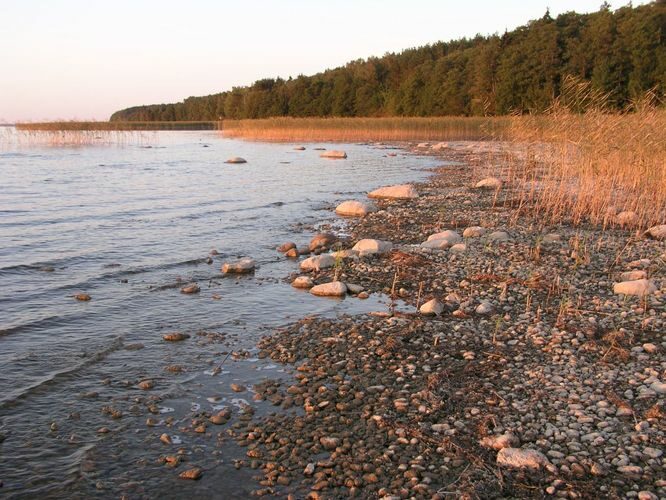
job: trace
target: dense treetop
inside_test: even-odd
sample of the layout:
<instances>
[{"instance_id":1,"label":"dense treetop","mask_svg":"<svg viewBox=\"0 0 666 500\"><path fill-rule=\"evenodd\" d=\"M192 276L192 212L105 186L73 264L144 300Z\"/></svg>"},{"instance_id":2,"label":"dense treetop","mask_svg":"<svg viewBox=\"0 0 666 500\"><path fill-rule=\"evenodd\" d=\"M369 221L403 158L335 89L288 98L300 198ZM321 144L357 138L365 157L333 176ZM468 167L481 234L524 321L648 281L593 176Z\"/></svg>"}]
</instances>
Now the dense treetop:
<instances>
[{"instance_id":1,"label":"dense treetop","mask_svg":"<svg viewBox=\"0 0 666 500\"><path fill-rule=\"evenodd\" d=\"M502 35L481 36L434 44L377 57L353 61L344 66L313 75L284 79L262 79L249 86L203 97L190 97L179 103L138 106L116 112L111 117L112 121L160 121L237 119L282 116L406 116L491 115L542 111L558 96L566 78L570 75L589 82L594 90L609 94L611 105L619 109L652 88L662 95L666 90L666 0L659 0L637 7L628 6L612 11L606 3L597 12L589 14L565 13L553 19L547 12L543 17Z\"/></svg>"}]
</instances>

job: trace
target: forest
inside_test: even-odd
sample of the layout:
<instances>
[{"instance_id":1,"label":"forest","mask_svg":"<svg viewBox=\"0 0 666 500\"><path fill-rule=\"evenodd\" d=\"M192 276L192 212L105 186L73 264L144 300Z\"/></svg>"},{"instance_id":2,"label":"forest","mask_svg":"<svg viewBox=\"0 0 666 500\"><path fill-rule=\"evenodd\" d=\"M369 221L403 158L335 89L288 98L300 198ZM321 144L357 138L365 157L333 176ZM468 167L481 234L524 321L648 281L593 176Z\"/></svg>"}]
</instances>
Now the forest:
<instances>
[{"instance_id":1,"label":"forest","mask_svg":"<svg viewBox=\"0 0 666 500\"><path fill-rule=\"evenodd\" d=\"M648 4L634 7L630 5L614 10L605 2L597 12L586 14L570 12L553 17L548 12L541 18L506 33L435 43L421 47L350 62L344 66L309 76L300 75L295 78L265 78L246 86L207 96L190 97L179 103L136 106L115 112L110 121L189 121L260 118L286 116L297 117L490 116L543 112L558 97L566 79L571 76L589 83L595 91L605 94L610 108L621 109L650 90L663 97L666 87L666 0L658 0Z\"/></svg>"}]
</instances>

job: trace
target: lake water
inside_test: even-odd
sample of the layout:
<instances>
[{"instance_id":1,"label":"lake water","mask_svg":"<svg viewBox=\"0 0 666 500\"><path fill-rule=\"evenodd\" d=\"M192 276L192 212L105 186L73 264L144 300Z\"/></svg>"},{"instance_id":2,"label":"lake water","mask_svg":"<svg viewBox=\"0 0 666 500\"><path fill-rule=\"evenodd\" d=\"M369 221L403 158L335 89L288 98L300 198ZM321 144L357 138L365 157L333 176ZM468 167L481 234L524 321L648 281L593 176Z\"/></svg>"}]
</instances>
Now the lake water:
<instances>
[{"instance_id":1,"label":"lake water","mask_svg":"<svg viewBox=\"0 0 666 500\"><path fill-rule=\"evenodd\" d=\"M306 151L295 151L292 144L266 144L223 139L214 132L164 132L116 137L109 143L78 145L50 145L36 136L19 140L14 129L5 129L0 154L0 485L0 496L11 498L116 498L240 497L257 487L248 469L235 470L232 459L243 456L230 439L222 444L209 435L181 434L179 446L159 443L161 432L179 435L178 427L146 427L147 416L162 421L170 416L185 426L197 411L241 404L240 397L256 406L258 412L269 411L248 392L238 395L228 389L231 382L249 385L265 377L284 376L283 368L253 357L253 344L272 328L311 314L333 315L387 309L381 298L333 300L317 298L292 288L284 279L298 267L275 251L276 244L292 240L305 245L321 222L343 224L331 211L337 201L364 197L366 191L384 185L423 179L438 161L409 155L386 156L386 149L365 145L306 144ZM172 470L157 462L160 454L173 453L180 447L190 463L205 467L204 479L194 482L177 479L182 467ZM238 278L222 277L219 266L226 260L249 255L260 264L255 274ZM348 160L322 160L314 147L346 149ZM180 343L164 343L161 335L174 331L186 332L193 337ZM199 295L180 294L181 285L194 281L202 287ZM248 164L230 165L223 162L232 155L247 158ZM146 392L136 386L143 379L153 380L156 387ZM79 303L72 295L84 292L93 300ZM109 407L123 412L120 419L109 418ZM219 252L210 265L206 262L212 248ZM164 369L175 364L183 369L179 374Z\"/></svg>"}]
</instances>

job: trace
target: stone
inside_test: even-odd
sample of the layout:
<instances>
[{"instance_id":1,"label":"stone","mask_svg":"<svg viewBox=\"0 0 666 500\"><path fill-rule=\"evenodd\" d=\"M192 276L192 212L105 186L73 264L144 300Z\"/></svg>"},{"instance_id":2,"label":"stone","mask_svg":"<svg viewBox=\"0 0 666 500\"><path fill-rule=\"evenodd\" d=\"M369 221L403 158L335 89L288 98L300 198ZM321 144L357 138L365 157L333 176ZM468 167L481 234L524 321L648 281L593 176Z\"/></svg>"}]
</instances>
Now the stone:
<instances>
[{"instance_id":1,"label":"stone","mask_svg":"<svg viewBox=\"0 0 666 500\"><path fill-rule=\"evenodd\" d=\"M613 290L615 294L643 296L649 295L655 292L657 289L656 285L651 281L647 279L642 279L638 280L626 281L614 284Z\"/></svg>"},{"instance_id":2,"label":"stone","mask_svg":"<svg viewBox=\"0 0 666 500\"><path fill-rule=\"evenodd\" d=\"M520 444L518 438L514 434L510 433L503 433L505 434L486 436L480 440L480 445L486 448L493 449L498 451L505 448L514 448Z\"/></svg>"},{"instance_id":3,"label":"stone","mask_svg":"<svg viewBox=\"0 0 666 500\"><path fill-rule=\"evenodd\" d=\"M542 242L548 244L557 243L562 241L562 238L560 234L554 233L548 233L542 238Z\"/></svg>"},{"instance_id":4,"label":"stone","mask_svg":"<svg viewBox=\"0 0 666 500\"><path fill-rule=\"evenodd\" d=\"M292 287L302 289L308 289L314 287L314 282L310 277L306 276L298 276L291 283Z\"/></svg>"},{"instance_id":5,"label":"stone","mask_svg":"<svg viewBox=\"0 0 666 500\"><path fill-rule=\"evenodd\" d=\"M363 217L372 212L376 212L377 208L374 204L353 200L349 200L343 202L337 206L335 210L338 215L352 217Z\"/></svg>"},{"instance_id":6,"label":"stone","mask_svg":"<svg viewBox=\"0 0 666 500\"><path fill-rule=\"evenodd\" d=\"M635 225L638 221L638 215L633 211L622 211L615 216L615 223L620 226L628 226Z\"/></svg>"},{"instance_id":7,"label":"stone","mask_svg":"<svg viewBox=\"0 0 666 500\"><path fill-rule=\"evenodd\" d=\"M338 241L338 238L334 235L330 233L321 233L314 236L309 243L310 252L325 247L329 247Z\"/></svg>"},{"instance_id":8,"label":"stone","mask_svg":"<svg viewBox=\"0 0 666 500\"><path fill-rule=\"evenodd\" d=\"M354 294L358 294L363 292L364 291L364 287L360 285L348 283L346 283L347 289L349 293Z\"/></svg>"},{"instance_id":9,"label":"stone","mask_svg":"<svg viewBox=\"0 0 666 500\"><path fill-rule=\"evenodd\" d=\"M466 228L463 232L463 238L474 238L483 236L486 232L486 229L480 226L473 226Z\"/></svg>"},{"instance_id":10,"label":"stone","mask_svg":"<svg viewBox=\"0 0 666 500\"><path fill-rule=\"evenodd\" d=\"M384 241L373 239L362 239L356 243L352 249L353 250L359 253L360 256L368 255L373 254L382 254L387 252L391 250L393 246L391 242Z\"/></svg>"},{"instance_id":11,"label":"stone","mask_svg":"<svg viewBox=\"0 0 666 500\"><path fill-rule=\"evenodd\" d=\"M418 143L416 147L421 149L428 148L430 147L430 143L426 142L422 142L424 143Z\"/></svg>"},{"instance_id":12,"label":"stone","mask_svg":"<svg viewBox=\"0 0 666 500\"><path fill-rule=\"evenodd\" d=\"M358 257L359 253L359 252L356 251L351 249L342 249L344 250L339 250L331 253L332 256L337 259L352 259Z\"/></svg>"},{"instance_id":13,"label":"stone","mask_svg":"<svg viewBox=\"0 0 666 500\"><path fill-rule=\"evenodd\" d=\"M659 240L666 240L666 224L661 225L657 225L650 228L644 233L647 237Z\"/></svg>"},{"instance_id":14,"label":"stone","mask_svg":"<svg viewBox=\"0 0 666 500\"><path fill-rule=\"evenodd\" d=\"M335 159L345 159L348 157L347 156L346 152L338 150L327 150L320 154L320 157L324 158Z\"/></svg>"},{"instance_id":15,"label":"stone","mask_svg":"<svg viewBox=\"0 0 666 500\"><path fill-rule=\"evenodd\" d=\"M237 261L232 262L224 263L221 269L223 273L227 274L232 273L239 274L250 273L255 270L256 264L254 260L250 258L244 258Z\"/></svg>"},{"instance_id":16,"label":"stone","mask_svg":"<svg viewBox=\"0 0 666 500\"><path fill-rule=\"evenodd\" d=\"M336 262L335 258L330 254L321 254L323 255L313 256L308 258L304 260L300 263L300 269L304 271L318 271L322 269L329 268L334 266Z\"/></svg>"},{"instance_id":17,"label":"stone","mask_svg":"<svg viewBox=\"0 0 666 500\"><path fill-rule=\"evenodd\" d=\"M480 315L486 315L490 314L494 311L494 307L490 302L486 301L483 301L476 307L475 312Z\"/></svg>"},{"instance_id":18,"label":"stone","mask_svg":"<svg viewBox=\"0 0 666 500\"><path fill-rule=\"evenodd\" d=\"M285 254L286 257L289 258L294 259L298 258L300 254L299 253L298 249L294 248L290 248Z\"/></svg>"},{"instance_id":19,"label":"stone","mask_svg":"<svg viewBox=\"0 0 666 500\"><path fill-rule=\"evenodd\" d=\"M412 184L405 184L403 185L397 185L382 187L370 192L368 195L369 198L404 199L411 199L418 198L418 193Z\"/></svg>"},{"instance_id":20,"label":"stone","mask_svg":"<svg viewBox=\"0 0 666 500\"><path fill-rule=\"evenodd\" d=\"M238 393L243 392L246 390L246 387L242 385L234 383L230 384L231 391Z\"/></svg>"},{"instance_id":21,"label":"stone","mask_svg":"<svg viewBox=\"0 0 666 500\"><path fill-rule=\"evenodd\" d=\"M317 285L310 289L310 293L317 296L323 296L340 297L346 295L347 291L347 288L345 284L339 281L334 281L328 283Z\"/></svg>"},{"instance_id":22,"label":"stone","mask_svg":"<svg viewBox=\"0 0 666 500\"><path fill-rule=\"evenodd\" d=\"M189 334L180 333L178 332L174 332L176 333L171 333L163 335L163 339L166 341L172 341L170 342L178 341L182 341L187 339L191 337L190 336Z\"/></svg>"},{"instance_id":23,"label":"stone","mask_svg":"<svg viewBox=\"0 0 666 500\"><path fill-rule=\"evenodd\" d=\"M645 490L638 492L638 500L658 500L659 497L655 494L649 491Z\"/></svg>"},{"instance_id":24,"label":"stone","mask_svg":"<svg viewBox=\"0 0 666 500\"><path fill-rule=\"evenodd\" d=\"M327 450L334 450L338 445L340 440L338 438L332 437L321 437L319 441L322 446Z\"/></svg>"},{"instance_id":25,"label":"stone","mask_svg":"<svg viewBox=\"0 0 666 500\"><path fill-rule=\"evenodd\" d=\"M79 301L89 301L91 300L91 296L89 294L83 293L79 293L75 295L74 294L74 298Z\"/></svg>"},{"instance_id":26,"label":"stone","mask_svg":"<svg viewBox=\"0 0 666 500\"><path fill-rule=\"evenodd\" d=\"M459 243L452 246L451 247L449 251L452 253L462 253L466 252L468 246L464 243Z\"/></svg>"},{"instance_id":27,"label":"stone","mask_svg":"<svg viewBox=\"0 0 666 500\"><path fill-rule=\"evenodd\" d=\"M299 151L303 151L307 149L303 146L297 146L292 149L294 150Z\"/></svg>"},{"instance_id":28,"label":"stone","mask_svg":"<svg viewBox=\"0 0 666 500\"><path fill-rule=\"evenodd\" d=\"M625 272L620 274L620 281L632 281L639 280L647 278L647 272L643 270L637 270L633 271Z\"/></svg>"},{"instance_id":29,"label":"stone","mask_svg":"<svg viewBox=\"0 0 666 500\"><path fill-rule=\"evenodd\" d=\"M248 163L246 162L248 161L241 157L232 157L225 161L225 163L230 164L239 164Z\"/></svg>"},{"instance_id":30,"label":"stone","mask_svg":"<svg viewBox=\"0 0 666 500\"><path fill-rule=\"evenodd\" d=\"M660 395L662 395L666 394L666 383L659 381L654 381L650 386L651 389L656 393Z\"/></svg>"},{"instance_id":31,"label":"stone","mask_svg":"<svg viewBox=\"0 0 666 500\"><path fill-rule=\"evenodd\" d=\"M497 455L497 465L515 468L538 469L549 464L549 460L539 451L531 449L510 448L501 448Z\"/></svg>"},{"instance_id":32,"label":"stone","mask_svg":"<svg viewBox=\"0 0 666 500\"><path fill-rule=\"evenodd\" d=\"M443 304L436 299L433 299L420 306L419 310L420 313L426 315L440 315L444 310Z\"/></svg>"},{"instance_id":33,"label":"stone","mask_svg":"<svg viewBox=\"0 0 666 500\"><path fill-rule=\"evenodd\" d=\"M200 292L200 288L196 283L192 283L181 288L180 292L184 294L193 294L198 293Z\"/></svg>"},{"instance_id":34,"label":"stone","mask_svg":"<svg viewBox=\"0 0 666 500\"><path fill-rule=\"evenodd\" d=\"M462 238L456 231L450 230L440 232L436 233L430 235L427 240L428 242L430 241L445 240L447 246L451 246L458 243L462 243Z\"/></svg>"},{"instance_id":35,"label":"stone","mask_svg":"<svg viewBox=\"0 0 666 500\"><path fill-rule=\"evenodd\" d=\"M663 451L660 449L649 447L647 447L643 449L643 454L648 456L649 458L656 459L660 458L663 454Z\"/></svg>"},{"instance_id":36,"label":"stone","mask_svg":"<svg viewBox=\"0 0 666 500\"><path fill-rule=\"evenodd\" d=\"M286 242L279 246L278 246L276 250L281 253L285 253L292 249L296 249L296 244L293 242Z\"/></svg>"},{"instance_id":37,"label":"stone","mask_svg":"<svg viewBox=\"0 0 666 500\"><path fill-rule=\"evenodd\" d=\"M496 231L494 232L493 232L488 235L488 239L489 241L500 242L505 242L510 240L510 237L508 233L503 231Z\"/></svg>"},{"instance_id":38,"label":"stone","mask_svg":"<svg viewBox=\"0 0 666 500\"><path fill-rule=\"evenodd\" d=\"M499 179L494 177L488 177L477 182L474 188L481 189L489 189L489 190L501 188L503 182Z\"/></svg>"},{"instance_id":39,"label":"stone","mask_svg":"<svg viewBox=\"0 0 666 500\"><path fill-rule=\"evenodd\" d=\"M179 476L179 478L183 479L192 480L197 480L201 478L203 474L202 470L198 468L194 468L183 471Z\"/></svg>"}]
</instances>

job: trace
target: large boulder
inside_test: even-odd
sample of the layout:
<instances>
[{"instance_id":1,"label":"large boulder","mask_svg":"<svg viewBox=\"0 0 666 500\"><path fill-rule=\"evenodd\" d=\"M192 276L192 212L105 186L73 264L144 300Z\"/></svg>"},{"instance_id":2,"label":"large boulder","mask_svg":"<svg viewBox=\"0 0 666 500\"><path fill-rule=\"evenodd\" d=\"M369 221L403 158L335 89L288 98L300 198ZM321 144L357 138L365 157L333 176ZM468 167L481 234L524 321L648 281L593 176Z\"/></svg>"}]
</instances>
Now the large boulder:
<instances>
[{"instance_id":1,"label":"large boulder","mask_svg":"<svg viewBox=\"0 0 666 500\"><path fill-rule=\"evenodd\" d=\"M328 254L321 254L323 255L313 256L308 258L304 260L300 263L300 269L304 271L319 271L319 270L333 267L335 264L335 259L332 255Z\"/></svg>"},{"instance_id":2,"label":"large boulder","mask_svg":"<svg viewBox=\"0 0 666 500\"><path fill-rule=\"evenodd\" d=\"M615 294L643 296L649 295L655 292L657 289L656 285L651 281L647 279L641 279L637 280L634 280L615 283L613 290Z\"/></svg>"},{"instance_id":3,"label":"large boulder","mask_svg":"<svg viewBox=\"0 0 666 500\"><path fill-rule=\"evenodd\" d=\"M501 188L503 182L499 179L494 177L490 177L483 179L476 183L475 188L480 189L486 189L490 190L497 189Z\"/></svg>"},{"instance_id":4,"label":"large boulder","mask_svg":"<svg viewBox=\"0 0 666 500\"><path fill-rule=\"evenodd\" d=\"M377 211L377 207L371 203L366 203L359 201L353 200L349 200L343 202L337 206L335 210L338 215L356 217L363 217L369 213Z\"/></svg>"},{"instance_id":5,"label":"large boulder","mask_svg":"<svg viewBox=\"0 0 666 500\"><path fill-rule=\"evenodd\" d=\"M254 260L250 258L244 258L237 261L224 263L221 269L223 273L227 274L232 273L241 274L253 272L256 266L256 264Z\"/></svg>"},{"instance_id":6,"label":"large boulder","mask_svg":"<svg viewBox=\"0 0 666 500\"><path fill-rule=\"evenodd\" d=\"M418 193L412 184L405 184L403 185L397 185L382 187L375 190L369 193L367 197L374 198L399 199L409 199L418 198Z\"/></svg>"},{"instance_id":7,"label":"large boulder","mask_svg":"<svg viewBox=\"0 0 666 500\"><path fill-rule=\"evenodd\" d=\"M497 465L513 468L526 469L538 469L549 464L549 460L540 452L538 450L514 448L509 447L500 449L497 455Z\"/></svg>"},{"instance_id":8,"label":"large boulder","mask_svg":"<svg viewBox=\"0 0 666 500\"><path fill-rule=\"evenodd\" d=\"M358 252L360 256L368 255L373 254L380 254L388 252L392 249L392 243L390 242L373 239L362 239L355 244L352 250Z\"/></svg>"},{"instance_id":9,"label":"large boulder","mask_svg":"<svg viewBox=\"0 0 666 500\"><path fill-rule=\"evenodd\" d=\"M246 162L248 161L241 157L232 157L225 161L225 163L230 164L237 164L248 163Z\"/></svg>"},{"instance_id":10,"label":"large boulder","mask_svg":"<svg viewBox=\"0 0 666 500\"><path fill-rule=\"evenodd\" d=\"M345 159L348 157L347 156L346 152L342 151L333 150L329 150L320 154L320 157L324 158L335 159Z\"/></svg>"},{"instance_id":11,"label":"large boulder","mask_svg":"<svg viewBox=\"0 0 666 500\"><path fill-rule=\"evenodd\" d=\"M340 297L346 295L347 291L347 288L345 284L339 281L336 281L327 283L314 286L310 289L310 293L317 296L327 296Z\"/></svg>"},{"instance_id":12,"label":"large boulder","mask_svg":"<svg viewBox=\"0 0 666 500\"><path fill-rule=\"evenodd\" d=\"M338 241L338 238L334 235L330 233L321 233L314 236L311 240L309 246L310 252L320 248L329 247L333 244Z\"/></svg>"},{"instance_id":13,"label":"large boulder","mask_svg":"<svg viewBox=\"0 0 666 500\"><path fill-rule=\"evenodd\" d=\"M659 240L666 240L666 224L659 225L654 226L645 231L645 235L648 237Z\"/></svg>"}]
</instances>

